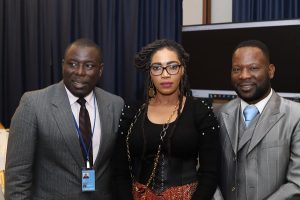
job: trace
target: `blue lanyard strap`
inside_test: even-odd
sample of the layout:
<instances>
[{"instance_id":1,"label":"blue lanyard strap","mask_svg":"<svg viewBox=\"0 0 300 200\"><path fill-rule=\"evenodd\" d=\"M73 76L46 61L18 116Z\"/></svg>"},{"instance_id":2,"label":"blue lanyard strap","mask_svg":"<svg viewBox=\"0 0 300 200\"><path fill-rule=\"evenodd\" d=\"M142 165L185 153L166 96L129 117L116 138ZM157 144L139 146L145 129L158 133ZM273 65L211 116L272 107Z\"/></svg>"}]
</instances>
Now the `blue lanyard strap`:
<instances>
[{"instance_id":1,"label":"blue lanyard strap","mask_svg":"<svg viewBox=\"0 0 300 200\"><path fill-rule=\"evenodd\" d=\"M94 94L94 120L93 127L89 144L88 149L87 148L83 139L83 137L78 125L74 116L73 111L72 114L74 121L75 127L77 131L78 132L76 132L79 138L81 144L84 150L85 156L86 156L86 160L89 161L89 153L91 149L92 144L92 140L94 133L96 118L96 99Z\"/></svg>"}]
</instances>

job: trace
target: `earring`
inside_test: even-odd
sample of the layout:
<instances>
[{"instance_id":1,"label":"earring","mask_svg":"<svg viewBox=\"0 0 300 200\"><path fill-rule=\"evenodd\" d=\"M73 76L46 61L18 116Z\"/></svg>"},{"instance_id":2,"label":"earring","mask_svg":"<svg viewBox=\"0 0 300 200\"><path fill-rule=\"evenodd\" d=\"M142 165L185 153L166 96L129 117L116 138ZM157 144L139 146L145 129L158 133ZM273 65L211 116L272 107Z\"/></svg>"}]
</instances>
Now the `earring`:
<instances>
[{"instance_id":1,"label":"earring","mask_svg":"<svg viewBox=\"0 0 300 200\"><path fill-rule=\"evenodd\" d=\"M149 87L148 93L148 97L153 98L155 95L155 91L154 86L152 81L151 80Z\"/></svg>"}]
</instances>

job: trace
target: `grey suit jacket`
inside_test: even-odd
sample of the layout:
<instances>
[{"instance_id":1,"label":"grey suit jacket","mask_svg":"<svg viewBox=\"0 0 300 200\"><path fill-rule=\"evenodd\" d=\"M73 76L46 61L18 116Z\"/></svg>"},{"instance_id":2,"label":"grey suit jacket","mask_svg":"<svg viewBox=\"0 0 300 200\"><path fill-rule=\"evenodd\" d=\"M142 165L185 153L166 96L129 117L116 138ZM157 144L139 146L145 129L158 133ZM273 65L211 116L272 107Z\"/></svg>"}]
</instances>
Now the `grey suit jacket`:
<instances>
[{"instance_id":1,"label":"grey suit jacket","mask_svg":"<svg viewBox=\"0 0 300 200\"><path fill-rule=\"evenodd\" d=\"M112 198L111 189L111 156L114 147L120 114L123 106L123 100L119 97L109 93L99 88L95 88L95 92L101 123L101 141L99 151L94 166L96 174L96 192L81 192L81 169L85 166L78 138L74 124L71 108L63 82L61 82L44 89L25 93L22 98L18 107L12 119L8 144L6 165L5 196L7 200L22 199L68 199L76 200L95 199L108 200Z\"/></svg>"},{"instance_id":2,"label":"grey suit jacket","mask_svg":"<svg viewBox=\"0 0 300 200\"><path fill-rule=\"evenodd\" d=\"M246 186L246 192L247 200L260 200L264 199L273 200L296 199L300 199L300 104L281 98L274 91L272 96L261 114L258 122L252 137L243 142L251 141L247 151L245 168ZM239 120L240 104L240 98L231 101L222 107L218 113L221 128L220 141L222 149L221 158L221 166L220 189L225 200L231 200L235 199L235 178L236 162L238 143Z\"/></svg>"}]
</instances>

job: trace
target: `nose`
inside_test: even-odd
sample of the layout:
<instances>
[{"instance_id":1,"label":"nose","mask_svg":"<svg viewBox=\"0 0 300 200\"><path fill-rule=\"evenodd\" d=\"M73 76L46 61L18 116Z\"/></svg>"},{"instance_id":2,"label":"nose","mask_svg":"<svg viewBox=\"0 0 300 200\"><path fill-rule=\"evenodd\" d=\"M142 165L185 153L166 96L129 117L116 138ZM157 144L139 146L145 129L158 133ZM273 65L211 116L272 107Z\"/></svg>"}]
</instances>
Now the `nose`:
<instances>
[{"instance_id":1,"label":"nose","mask_svg":"<svg viewBox=\"0 0 300 200\"><path fill-rule=\"evenodd\" d=\"M77 73L75 74L81 75L85 75L86 72L85 71L84 65L80 63L78 67L77 67L75 71Z\"/></svg>"},{"instance_id":2,"label":"nose","mask_svg":"<svg viewBox=\"0 0 300 200\"><path fill-rule=\"evenodd\" d=\"M251 77L251 73L250 72L247 68L243 68L241 72L239 77L242 79L247 79Z\"/></svg>"},{"instance_id":3,"label":"nose","mask_svg":"<svg viewBox=\"0 0 300 200\"><path fill-rule=\"evenodd\" d=\"M169 77L170 75L167 71L166 67L165 69L164 67L161 75L163 78Z\"/></svg>"}]
</instances>

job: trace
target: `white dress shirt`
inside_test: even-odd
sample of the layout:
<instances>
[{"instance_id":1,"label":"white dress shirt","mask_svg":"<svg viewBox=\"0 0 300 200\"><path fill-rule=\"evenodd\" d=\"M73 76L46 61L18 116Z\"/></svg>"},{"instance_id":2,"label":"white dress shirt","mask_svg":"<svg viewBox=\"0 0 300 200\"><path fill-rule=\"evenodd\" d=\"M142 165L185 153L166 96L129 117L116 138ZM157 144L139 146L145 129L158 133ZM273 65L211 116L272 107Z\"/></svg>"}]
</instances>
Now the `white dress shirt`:
<instances>
[{"instance_id":1,"label":"white dress shirt","mask_svg":"<svg viewBox=\"0 0 300 200\"><path fill-rule=\"evenodd\" d=\"M100 145L101 135L101 128L99 112L97 104L97 99L95 99L95 103L94 105L94 100L95 96L93 91L87 95L87 96L83 98L86 100L86 107L89 113L89 114L91 125L92 132L94 127L93 138L92 136L93 154L93 163L95 163L96 157L97 157ZM74 116L77 124L79 127L79 117L80 105L77 101L79 98L75 96L65 87L71 107ZM95 123L95 128L94 125L94 121Z\"/></svg>"},{"instance_id":2,"label":"white dress shirt","mask_svg":"<svg viewBox=\"0 0 300 200\"><path fill-rule=\"evenodd\" d=\"M258 103L254 104L257 108L259 112L260 115L263 111L263 110L271 97L273 92L272 88L271 90L267 97L266 97L260 101ZM241 99L241 114L243 117L245 121L245 119L243 113L243 112L245 108L245 107L249 105L248 103Z\"/></svg>"}]
</instances>

